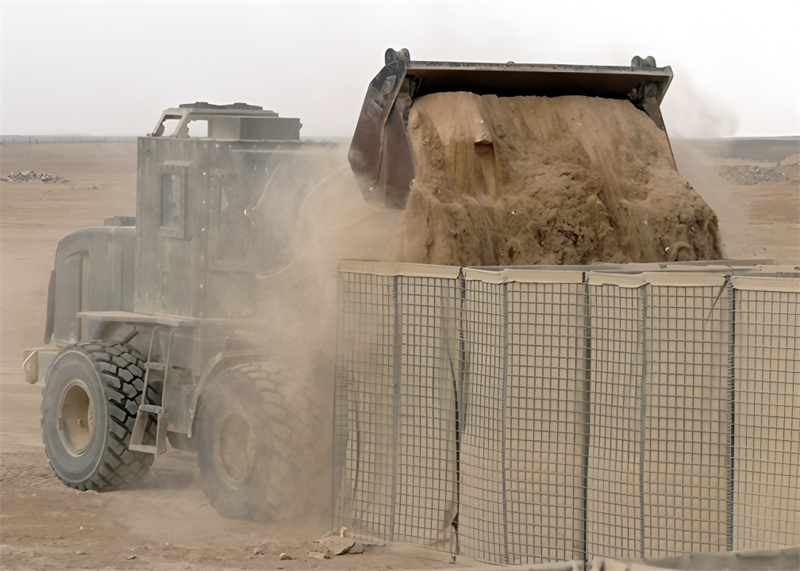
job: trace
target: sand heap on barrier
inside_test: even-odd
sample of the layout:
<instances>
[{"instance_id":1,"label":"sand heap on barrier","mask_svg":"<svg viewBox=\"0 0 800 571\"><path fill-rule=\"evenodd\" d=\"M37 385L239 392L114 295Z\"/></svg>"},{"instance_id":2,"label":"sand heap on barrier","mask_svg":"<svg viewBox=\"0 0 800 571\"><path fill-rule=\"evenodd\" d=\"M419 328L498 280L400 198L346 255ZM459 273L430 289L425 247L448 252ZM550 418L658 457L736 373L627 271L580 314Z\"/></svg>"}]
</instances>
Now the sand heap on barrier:
<instances>
[{"instance_id":1,"label":"sand heap on barrier","mask_svg":"<svg viewBox=\"0 0 800 571\"><path fill-rule=\"evenodd\" d=\"M407 125L414 156L416 176L401 223L398 260L453 265L572 264L646 262L721 258L717 216L677 171L666 135L648 116L627 101L573 96L551 98L530 96L509 98L460 92L431 94L414 101Z\"/></svg>"}]
</instances>

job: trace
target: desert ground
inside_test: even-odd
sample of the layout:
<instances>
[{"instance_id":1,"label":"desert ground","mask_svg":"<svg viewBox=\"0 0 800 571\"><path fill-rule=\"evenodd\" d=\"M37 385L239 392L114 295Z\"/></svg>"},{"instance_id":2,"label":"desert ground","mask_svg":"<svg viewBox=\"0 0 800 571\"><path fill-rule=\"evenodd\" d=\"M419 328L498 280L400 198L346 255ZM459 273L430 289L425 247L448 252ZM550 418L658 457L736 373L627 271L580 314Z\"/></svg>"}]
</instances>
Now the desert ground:
<instances>
[{"instance_id":1,"label":"desert ground","mask_svg":"<svg viewBox=\"0 0 800 571\"><path fill-rule=\"evenodd\" d=\"M367 546L365 552L321 561L308 556L319 547L316 541L331 530L327 522L281 526L226 520L217 515L204 496L194 456L174 449L158 457L147 479L136 489L104 493L78 492L62 485L49 468L40 433L41 387L25 383L21 367L24 348L42 345L48 282L58 238L74 229L101 224L104 219L116 215L135 216L136 147L134 143L72 143L52 144L4 144L0 149L0 176L27 170L65 177L69 182L0 182L0 238L2 326L0 348L0 568L8 569L369 569L453 568L448 554L404 546ZM795 169L787 168L789 180L744 184L724 174L734 167L750 166L768 170L790 155L800 153L800 139L741 141L671 141L679 170L718 215L724 256L728 259L779 260L800 265L800 180ZM458 557L455 567L474 564ZM294 558L281 561L281 552Z\"/></svg>"}]
</instances>

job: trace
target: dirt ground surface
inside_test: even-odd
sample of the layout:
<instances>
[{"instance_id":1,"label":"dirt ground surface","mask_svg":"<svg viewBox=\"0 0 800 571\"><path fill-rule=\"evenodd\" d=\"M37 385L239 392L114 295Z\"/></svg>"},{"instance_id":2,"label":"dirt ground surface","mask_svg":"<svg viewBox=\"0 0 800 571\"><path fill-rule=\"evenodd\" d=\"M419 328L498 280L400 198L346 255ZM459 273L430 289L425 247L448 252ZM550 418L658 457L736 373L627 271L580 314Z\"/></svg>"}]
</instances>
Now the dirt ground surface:
<instances>
[{"instance_id":1,"label":"dirt ground surface","mask_svg":"<svg viewBox=\"0 0 800 571\"><path fill-rule=\"evenodd\" d=\"M194 455L172 449L158 458L140 488L106 493L78 492L62 485L49 468L40 433L41 387L25 384L20 364L24 349L42 344L48 282L58 239L73 229L100 224L105 217L135 214L136 145L131 143L73 143L69 144L9 145L0 146L0 176L29 169L67 178L69 183L0 182L0 254L2 322L0 365L0 569L288 569L374 569L451 568L474 564L460 557L454 567L448 554L406 546L367 546L364 553L317 560L308 555L320 547L315 541L329 532L329 523L300 524L290 527L225 520L217 515L204 496ZM770 167L798 151L798 139L774 141L736 141L736 145L693 141L672 141L679 170L717 214L724 257L731 259L779 259L800 265L800 180L739 185L719 175L724 168L739 165ZM281 552L294 559L280 560Z\"/></svg>"}]
</instances>

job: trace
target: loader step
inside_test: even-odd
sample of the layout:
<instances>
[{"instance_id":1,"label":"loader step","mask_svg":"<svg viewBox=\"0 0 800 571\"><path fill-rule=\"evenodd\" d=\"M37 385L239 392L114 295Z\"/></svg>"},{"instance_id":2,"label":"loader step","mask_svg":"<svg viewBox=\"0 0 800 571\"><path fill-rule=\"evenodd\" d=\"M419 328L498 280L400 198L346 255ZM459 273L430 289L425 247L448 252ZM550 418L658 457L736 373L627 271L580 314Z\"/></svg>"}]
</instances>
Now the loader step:
<instances>
[{"instance_id":1,"label":"loader step","mask_svg":"<svg viewBox=\"0 0 800 571\"><path fill-rule=\"evenodd\" d=\"M140 406L140 412L152 413L158 415L159 418L164 414L165 410L162 406L149 404L145 404Z\"/></svg>"}]
</instances>

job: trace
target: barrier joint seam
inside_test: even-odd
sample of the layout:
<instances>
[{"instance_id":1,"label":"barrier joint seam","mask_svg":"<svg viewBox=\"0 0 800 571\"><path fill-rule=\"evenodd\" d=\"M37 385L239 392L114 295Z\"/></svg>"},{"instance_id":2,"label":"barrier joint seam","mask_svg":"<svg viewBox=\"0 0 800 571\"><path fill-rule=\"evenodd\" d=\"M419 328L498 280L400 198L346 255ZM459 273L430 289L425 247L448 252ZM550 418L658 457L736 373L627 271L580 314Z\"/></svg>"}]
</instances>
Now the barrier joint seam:
<instances>
[{"instance_id":1,"label":"barrier joint seam","mask_svg":"<svg viewBox=\"0 0 800 571\"><path fill-rule=\"evenodd\" d=\"M466 279L462 268L457 279L459 290L458 323L457 323L459 339L459 366L458 391L455 397L456 407L456 428L455 432L456 444L456 512L454 517L453 526L455 533L455 553L460 554L459 518L461 503L461 439L466 420L466 406L463 400L467 379L467 364L465 329Z\"/></svg>"},{"instance_id":2,"label":"barrier joint seam","mask_svg":"<svg viewBox=\"0 0 800 571\"><path fill-rule=\"evenodd\" d=\"M390 521L389 536L390 540L394 542L397 488L396 489L398 462L398 439L400 419L400 408L399 403L400 395L402 348L402 322L400 286L400 277L394 275L393 282L394 330L393 357L393 392L392 399L393 417L392 454L392 469L390 511Z\"/></svg>"},{"instance_id":3,"label":"barrier joint seam","mask_svg":"<svg viewBox=\"0 0 800 571\"><path fill-rule=\"evenodd\" d=\"M591 413L592 350L591 343L592 339L591 330L592 321L591 317L590 290L588 279L588 275L584 273L582 279L584 306L584 356L584 375L582 393L583 402L581 420L583 435L581 467L580 511L581 519L580 549L585 567L589 566L588 555L588 497L589 475L589 460L591 441L590 431Z\"/></svg>"},{"instance_id":4,"label":"barrier joint seam","mask_svg":"<svg viewBox=\"0 0 800 571\"><path fill-rule=\"evenodd\" d=\"M502 312L503 318L502 322L503 356L501 407L502 426L501 445L502 511L503 515L504 564L509 564L508 532L507 501L507 484L506 477L507 471L506 454L507 422L507 392L509 352L509 328L508 295L508 283L502 284Z\"/></svg>"},{"instance_id":5,"label":"barrier joint seam","mask_svg":"<svg viewBox=\"0 0 800 571\"><path fill-rule=\"evenodd\" d=\"M640 439L639 472L640 516L641 550L640 557L646 558L646 550L645 499L645 471L644 466L645 462L646 440L646 402L647 352L647 286L642 286L640 291L641 301L640 313L641 355L642 361L641 365L640 414Z\"/></svg>"},{"instance_id":6,"label":"barrier joint seam","mask_svg":"<svg viewBox=\"0 0 800 571\"><path fill-rule=\"evenodd\" d=\"M727 389L728 411L727 471L726 510L727 514L726 543L726 551L733 551L734 521L733 515L734 505L734 482L735 408L735 360L736 314L736 291L730 279L727 281L728 295L728 307L729 311L728 322L728 370Z\"/></svg>"}]
</instances>

